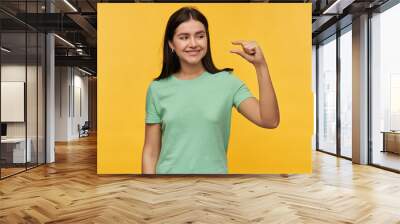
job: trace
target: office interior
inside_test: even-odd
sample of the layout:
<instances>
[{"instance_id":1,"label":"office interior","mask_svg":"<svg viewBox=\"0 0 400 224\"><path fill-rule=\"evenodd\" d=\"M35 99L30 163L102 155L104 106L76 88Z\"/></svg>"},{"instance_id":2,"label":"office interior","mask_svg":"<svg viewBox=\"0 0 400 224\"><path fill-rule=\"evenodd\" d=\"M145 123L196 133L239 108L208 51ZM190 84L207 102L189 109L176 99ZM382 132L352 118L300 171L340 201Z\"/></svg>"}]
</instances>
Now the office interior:
<instances>
[{"instance_id":1,"label":"office interior","mask_svg":"<svg viewBox=\"0 0 400 224\"><path fill-rule=\"evenodd\" d=\"M92 132L96 132L95 106L96 100L96 30L82 15L62 14L76 11L72 10L71 5L61 1L1 1L0 5L1 69L1 113L0 179L5 178L41 165L55 162L55 143L73 140L88 134L90 125ZM72 19L85 21L88 27L93 29L89 35ZM93 2L80 10L92 12L91 19L94 23L96 17L91 7L97 5Z\"/></svg>"},{"instance_id":2,"label":"office interior","mask_svg":"<svg viewBox=\"0 0 400 224\"><path fill-rule=\"evenodd\" d=\"M4 184L22 175L29 177L30 171L57 163L57 150L73 142L85 141L89 138L96 142L97 125L96 120L97 95L96 3L119 3L158 2L154 1L48 0L1 0L0 5L0 38L1 54L0 58L1 106L0 182ZM314 116L313 155L327 155L342 161L350 161L354 167L360 165L371 167L377 172L400 173L400 63L398 63L400 48L400 33L398 26L400 19L400 2L396 0L270 0L256 1L228 1L238 3L312 3L312 57L313 83L310 83L314 96ZM77 153L76 149L63 153Z\"/></svg>"}]
</instances>

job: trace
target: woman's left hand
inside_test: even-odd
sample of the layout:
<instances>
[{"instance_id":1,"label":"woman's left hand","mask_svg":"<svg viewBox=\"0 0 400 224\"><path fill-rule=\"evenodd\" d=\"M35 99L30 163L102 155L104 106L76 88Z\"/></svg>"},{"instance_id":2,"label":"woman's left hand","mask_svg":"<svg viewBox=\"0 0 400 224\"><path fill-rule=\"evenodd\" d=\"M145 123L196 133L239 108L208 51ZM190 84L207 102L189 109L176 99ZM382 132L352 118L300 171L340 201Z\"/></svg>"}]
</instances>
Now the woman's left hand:
<instances>
[{"instance_id":1,"label":"woman's left hand","mask_svg":"<svg viewBox=\"0 0 400 224\"><path fill-rule=\"evenodd\" d=\"M232 41L232 44L237 45L241 45L243 49L243 51L237 49L229 51L232 53L238 54L239 55L255 66L266 65L266 63L262 50L258 44L254 41L250 41L239 40L235 41Z\"/></svg>"}]
</instances>

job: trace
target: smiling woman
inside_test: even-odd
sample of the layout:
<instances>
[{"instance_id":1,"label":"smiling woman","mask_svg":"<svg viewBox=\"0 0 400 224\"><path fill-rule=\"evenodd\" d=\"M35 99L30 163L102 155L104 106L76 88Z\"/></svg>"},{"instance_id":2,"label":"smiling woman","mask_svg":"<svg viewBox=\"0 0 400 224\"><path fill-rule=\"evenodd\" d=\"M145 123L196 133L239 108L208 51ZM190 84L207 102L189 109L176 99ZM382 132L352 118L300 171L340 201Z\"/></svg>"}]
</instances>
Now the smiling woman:
<instances>
[{"instance_id":1,"label":"smiling woman","mask_svg":"<svg viewBox=\"0 0 400 224\"><path fill-rule=\"evenodd\" d=\"M175 52L182 61L182 63L191 64L195 65L205 56L207 48L207 40L204 25L200 22L192 19L184 23L183 23L177 28L175 37L172 42L170 40L169 44L170 48Z\"/></svg>"},{"instance_id":2,"label":"smiling woman","mask_svg":"<svg viewBox=\"0 0 400 224\"><path fill-rule=\"evenodd\" d=\"M244 83L237 77L231 73L233 68L217 69L212 60L210 46L210 38L207 20L203 14L193 7L184 7L172 14L168 21L164 37L163 64L161 74L148 86L146 100L146 111L145 142L142 155L142 173L147 174L224 174L228 173L227 162L227 148L230 134L231 116L232 106L236 107L239 112L256 125L265 128L276 128L279 123L279 112L276 98L269 75L268 68L260 48L255 41L233 41L232 44L241 45L244 51L236 50L230 51L239 55L255 66L260 86L260 103L252 94Z\"/></svg>"},{"instance_id":3,"label":"smiling woman","mask_svg":"<svg viewBox=\"0 0 400 224\"><path fill-rule=\"evenodd\" d=\"M172 14L168 21L166 28L163 47L163 65L161 73L156 80L160 80L168 77L176 73L177 76L182 76L182 78L192 78L198 75L203 71L206 70L212 73L215 73L223 71L234 71L231 68L217 69L212 60L210 48L210 37L208 29L208 23L206 17L201 12L194 8L188 7L184 7Z\"/></svg>"}]
</instances>

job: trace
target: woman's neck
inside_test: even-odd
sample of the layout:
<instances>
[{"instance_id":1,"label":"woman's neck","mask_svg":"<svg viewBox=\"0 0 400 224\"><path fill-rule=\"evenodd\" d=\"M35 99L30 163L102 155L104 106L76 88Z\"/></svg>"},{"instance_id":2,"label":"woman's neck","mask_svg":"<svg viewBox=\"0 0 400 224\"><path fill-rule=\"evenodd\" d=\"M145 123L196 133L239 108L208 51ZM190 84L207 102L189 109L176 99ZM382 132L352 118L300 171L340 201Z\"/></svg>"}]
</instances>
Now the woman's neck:
<instances>
[{"instance_id":1,"label":"woman's neck","mask_svg":"<svg viewBox=\"0 0 400 224\"><path fill-rule=\"evenodd\" d=\"M192 78L201 74L205 71L205 69L201 62L199 65L186 65L182 63L181 64L181 68L178 73L177 72L178 77L183 78Z\"/></svg>"}]
</instances>

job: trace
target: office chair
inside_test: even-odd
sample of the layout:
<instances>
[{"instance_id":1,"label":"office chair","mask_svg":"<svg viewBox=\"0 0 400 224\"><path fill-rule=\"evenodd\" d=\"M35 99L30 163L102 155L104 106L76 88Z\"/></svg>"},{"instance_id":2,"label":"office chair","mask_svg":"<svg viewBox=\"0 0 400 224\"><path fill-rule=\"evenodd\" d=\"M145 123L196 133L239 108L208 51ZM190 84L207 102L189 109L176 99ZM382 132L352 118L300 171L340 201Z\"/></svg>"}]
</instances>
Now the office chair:
<instances>
[{"instance_id":1,"label":"office chair","mask_svg":"<svg viewBox=\"0 0 400 224\"><path fill-rule=\"evenodd\" d=\"M89 121L85 121L84 125L81 128L79 124L78 126L79 134L79 138L81 137L85 137L89 136L89 132L88 134L90 128Z\"/></svg>"}]
</instances>

